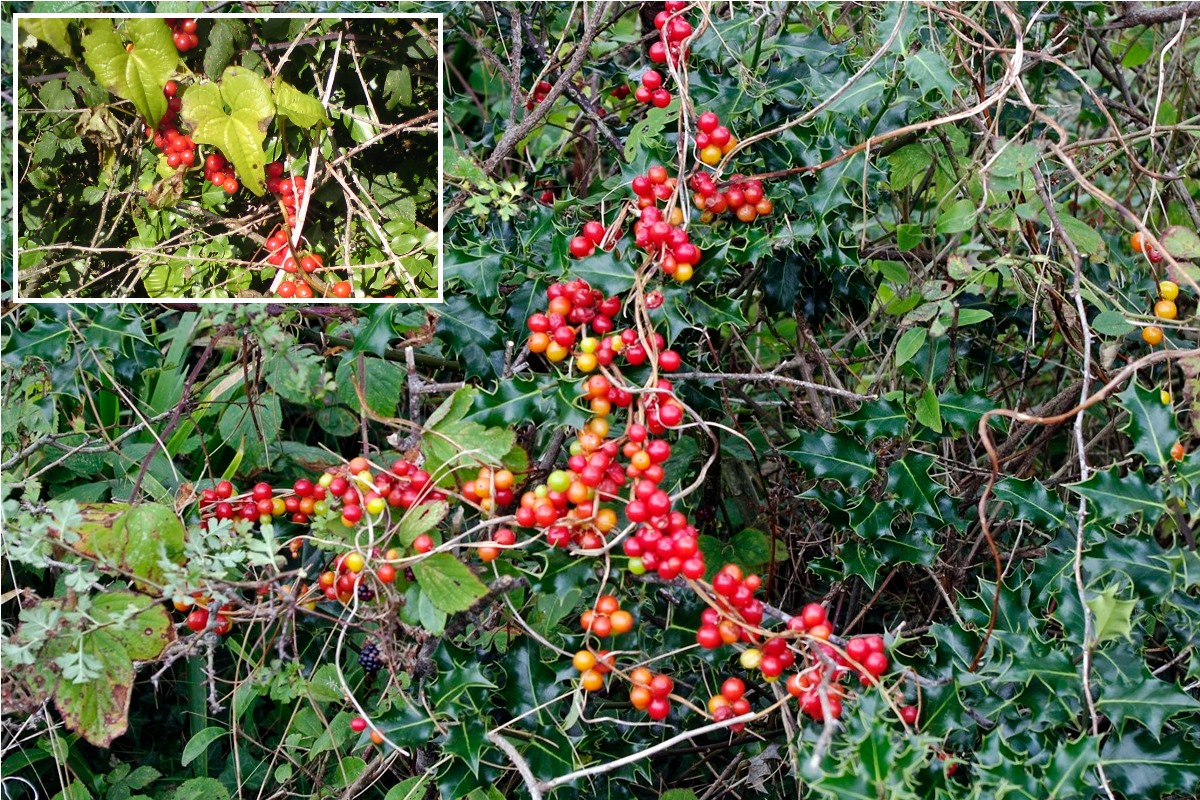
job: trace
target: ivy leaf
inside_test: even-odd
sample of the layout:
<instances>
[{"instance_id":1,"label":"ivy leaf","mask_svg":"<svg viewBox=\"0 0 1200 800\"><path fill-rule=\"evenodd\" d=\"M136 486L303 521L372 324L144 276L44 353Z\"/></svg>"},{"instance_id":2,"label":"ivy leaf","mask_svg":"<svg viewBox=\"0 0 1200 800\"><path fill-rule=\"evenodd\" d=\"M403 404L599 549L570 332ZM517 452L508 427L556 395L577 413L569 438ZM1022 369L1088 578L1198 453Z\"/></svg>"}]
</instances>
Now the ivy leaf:
<instances>
[{"instance_id":1,"label":"ivy leaf","mask_svg":"<svg viewBox=\"0 0 1200 800\"><path fill-rule=\"evenodd\" d=\"M87 21L89 31L82 39L85 62L95 75L99 83L112 93L131 102L140 116L156 128L167 109L167 99L163 93L163 85L175 73L180 57L173 43L171 30L162 18L136 18L127 21L121 31L133 44L132 50L127 51L125 43L108 18L92 18Z\"/></svg>"},{"instance_id":2,"label":"ivy leaf","mask_svg":"<svg viewBox=\"0 0 1200 800\"><path fill-rule=\"evenodd\" d=\"M1071 490L1086 498L1094 505L1095 519L1119 522L1134 514L1142 514L1151 523L1167 512L1164 490L1160 484L1147 482L1141 469L1122 476L1119 464L1106 471L1097 471L1086 481L1069 485Z\"/></svg>"},{"instance_id":3,"label":"ivy leaf","mask_svg":"<svg viewBox=\"0 0 1200 800\"><path fill-rule=\"evenodd\" d=\"M329 127L331 123L321 102L316 98L303 92L276 76L272 85L272 90L276 114L286 118L294 124L304 129L310 129L316 127Z\"/></svg>"},{"instance_id":4,"label":"ivy leaf","mask_svg":"<svg viewBox=\"0 0 1200 800\"><path fill-rule=\"evenodd\" d=\"M802 468L818 479L832 478L848 488L859 488L875 476L876 455L855 438L819 430L804 433L787 446L780 448L781 452L798 462Z\"/></svg>"},{"instance_id":5,"label":"ivy leaf","mask_svg":"<svg viewBox=\"0 0 1200 800\"><path fill-rule=\"evenodd\" d=\"M260 198L265 192L265 154L262 148L269 122L275 114L275 106L266 83L257 73L243 67L231 66L224 71L220 83L203 83L194 85L184 92L181 116L192 129L191 138L197 143L213 145L232 162L243 185Z\"/></svg>"},{"instance_id":6,"label":"ivy leaf","mask_svg":"<svg viewBox=\"0 0 1200 800\"><path fill-rule=\"evenodd\" d=\"M1111 639L1128 638L1132 631L1132 613L1137 604L1137 600L1124 600L1117 598L1121 588L1114 583L1085 603L1095 616L1094 642L1101 643Z\"/></svg>"},{"instance_id":7,"label":"ivy leaf","mask_svg":"<svg viewBox=\"0 0 1200 800\"><path fill-rule=\"evenodd\" d=\"M1148 464L1164 468L1170 460L1170 450L1180 436L1170 408L1161 402L1158 390L1145 389L1135 382L1120 394L1121 404L1130 415L1126 423L1121 429L1132 439L1133 450L1144 457Z\"/></svg>"},{"instance_id":8,"label":"ivy leaf","mask_svg":"<svg viewBox=\"0 0 1200 800\"><path fill-rule=\"evenodd\" d=\"M487 594L487 588L469 568L449 553L436 553L427 558L415 563L412 568L418 583L436 608L449 614L465 611L478 600Z\"/></svg>"}]
</instances>

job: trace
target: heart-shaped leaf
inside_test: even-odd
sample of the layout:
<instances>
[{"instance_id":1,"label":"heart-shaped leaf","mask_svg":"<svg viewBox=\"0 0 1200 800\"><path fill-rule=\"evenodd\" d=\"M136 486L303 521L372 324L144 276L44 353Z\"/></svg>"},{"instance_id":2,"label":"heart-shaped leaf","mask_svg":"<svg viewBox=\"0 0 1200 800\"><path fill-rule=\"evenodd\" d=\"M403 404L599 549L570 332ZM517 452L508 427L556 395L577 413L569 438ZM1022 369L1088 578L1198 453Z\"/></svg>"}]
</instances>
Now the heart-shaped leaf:
<instances>
[{"instance_id":1,"label":"heart-shaped leaf","mask_svg":"<svg viewBox=\"0 0 1200 800\"><path fill-rule=\"evenodd\" d=\"M268 126L276 111L270 91L262 77L248 69L233 66L226 69L219 84L205 83L192 86L183 95L182 117L191 129L191 138L198 143L213 145L234 165L241 183L257 196L264 195L266 157L262 147Z\"/></svg>"},{"instance_id":2,"label":"heart-shaped leaf","mask_svg":"<svg viewBox=\"0 0 1200 800\"><path fill-rule=\"evenodd\" d=\"M138 113L153 127L157 127L167 108L167 99L163 93L163 85L175 73L179 60L170 29L162 18L141 18L129 20L118 33L108 18L88 19L90 30L82 39L85 62L95 75L99 83L114 94L133 103ZM125 40L133 43L128 48Z\"/></svg>"}]
</instances>

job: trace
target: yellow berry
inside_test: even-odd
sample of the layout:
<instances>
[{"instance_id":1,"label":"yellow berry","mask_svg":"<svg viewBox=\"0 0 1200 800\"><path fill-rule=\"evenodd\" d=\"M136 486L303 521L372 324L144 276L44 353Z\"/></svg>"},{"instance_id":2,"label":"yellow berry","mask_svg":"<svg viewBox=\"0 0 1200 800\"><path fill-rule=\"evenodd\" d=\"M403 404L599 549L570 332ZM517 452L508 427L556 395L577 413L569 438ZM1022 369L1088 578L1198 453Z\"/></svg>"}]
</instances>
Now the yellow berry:
<instances>
[{"instance_id":1,"label":"yellow berry","mask_svg":"<svg viewBox=\"0 0 1200 800\"><path fill-rule=\"evenodd\" d=\"M701 150L699 157L702 162L708 165L715 165L719 163L722 156L722 152L721 148L714 145L708 145Z\"/></svg>"},{"instance_id":2,"label":"yellow berry","mask_svg":"<svg viewBox=\"0 0 1200 800\"><path fill-rule=\"evenodd\" d=\"M553 363L557 363L563 361L569 354L569 349L555 342L551 341L545 352L546 357Z\"/></svg>"},{"instance_id":3,"label":"yellow berry","mask_svg":"<svg viewBox=\"0 0 1200 800\"><path fill-rule=\"evenodd\" d=\"M575 363L577 368L581 371L586 373L594 371L598 365L597 357L592 353L583 353L576 357Z\"/></svg>"},{"instance_id":4,"label":"yellow berry","mask_svg":"<svg viewBox=\"0 0 1200 800\"><path fill-rule=\"evenodd\" d=\"M1177 317L1177 308L1175 304L1172 300L1164 299L1156 303L1154 309L1155 316L1161 319L1172 320Z\"/></svg>"},{"instance_id":5,"label":"yellow berry","mask_svg":"<svg viewBox=\"0 0 1200 800\"><path fill-rule=\"evenodd\" d=\"M1179 296L1179 287L1175 282L1168 280L1160 281L1158 285L1159 294L1163 300L1173 301Z\"/></svg>"},{"instance_id":6,"label":"yellow berry","mask_svg":"<svg viewBox=\"0 0 1200 800\"><path fill-rule=\"evenodd\" d=\"M673 276L674 280L680 283L684 283L689 281L693 277L694 271L690 264L679 264Z\"/></svg>"},{"instance_id":7,"label":"yellow berry","mask_svg":"<svg viewBox=\"0 0 1200 800\"><path fill-rule=\"evenodd\" d=\"M356 552L351 552L343 559L343 565L350 571L356 573L361 572L365 565L365 561L362 555Z\"/></svg>"}]
</instances>

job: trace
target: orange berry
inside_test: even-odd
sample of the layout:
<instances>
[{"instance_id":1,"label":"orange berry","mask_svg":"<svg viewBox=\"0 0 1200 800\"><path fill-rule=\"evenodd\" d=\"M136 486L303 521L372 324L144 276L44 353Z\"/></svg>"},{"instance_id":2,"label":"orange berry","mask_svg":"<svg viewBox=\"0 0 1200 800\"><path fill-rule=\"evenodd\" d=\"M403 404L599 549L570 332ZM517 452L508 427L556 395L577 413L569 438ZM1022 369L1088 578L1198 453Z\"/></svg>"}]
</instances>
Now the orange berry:
<instances>
[{"instance_id":1,"label":"orange berry","mask_svg":"<svg viewBox=\"0 0 1200 800\"><path fill-rule=\"evenodd\" d=\"M1142 337L1145 342L1152 346L1156 346L1162 343L1164 336L1162 329L1157 326L1147 326L1142 329Z\"/></svg>"},{"instance_id":2,"label":"orange berry","mask_svg":"<svg viewBox=\"0 0 1200 800\"><path fill-rule=\"evenodd\" d=\"M634 621L632 614L625 610L617 610L611 614L610 618L613 634L620 634L628 632L633 629Z\"/></svg>"},{"instance_id":3,"label":"orange berry","mask_svg":"<svg viewBox=\"0 0 1200 800\"><path fill-rule=\"evenodd\" d=\"M620 608L619 602L615 596L606 594L599 597L594 608L598 614L611 615Z\"/></svg>"},{"instance_id":4,"label":"orange berry","mask_svg":"<svg viewBox=\"0 0 1200 800\"><path fill-rule=\"evenodd\" d=\"M580 680L581 686L587 691L592 692L597 691L603 688L604 682L603 675L593 669L590 669L582 673Z\"/></svg>"},{"instance_id":5,"label":"orange berry","mask_svg":"<svg viewBox=\"0 0 1200 800\"><path fill-rule=\"evenodd\" d=\"M580 650L574 655L572 663L575 669L582 673L593 668L597 664L595 656L591 651L585 650Z\"/></svg>"}]
</instances>

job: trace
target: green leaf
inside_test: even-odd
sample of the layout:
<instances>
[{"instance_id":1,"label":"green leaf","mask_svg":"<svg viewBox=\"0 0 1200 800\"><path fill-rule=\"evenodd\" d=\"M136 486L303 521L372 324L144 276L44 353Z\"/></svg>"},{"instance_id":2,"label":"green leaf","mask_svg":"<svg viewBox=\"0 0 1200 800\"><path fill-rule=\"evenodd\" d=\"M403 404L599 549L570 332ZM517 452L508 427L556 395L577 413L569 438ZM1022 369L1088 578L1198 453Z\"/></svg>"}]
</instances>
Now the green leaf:
<instances>
[{"instance_id":1,"label":"green leaf","mask_svg":"<svg viewBox=\"0 0 1200 800\"><path fill-rule=\"evenodd\" d=\"M1200 259L1200 238L1194 230L1180 225L1176 225L1167 228L1159 238L1159 240L1163 247L1170 255L1178 260L1193 260Z\"/></svg>"},{"instance_id":2,"label":"green leaf","mask_svg":"<svg viewBox=\"0 0 1200 800\"><path fill-rule=\"evenodd\" d=\"M466 721L453 726L442 744L443 752L451 754L462 760L476 776L479 772L479 754L485 744L484 733L484 726Z\"/></svg>"},{"instance_id":3,"label":"green leaf","mask_svg":"<svg viewBox=\"0 0 1200 800\"><path fill-rule=\"evenodd\" d=\"M396 537L404 547L409 547L417 537L434 529L448 513L449 505L444 501L434 501L416 505L405 512L396 530Z\"/></svg>"},{"instance_id":4,"label":"green leaf","mask_svg":"<svg viewBox=\"0 0 1200 800\"><path fill-rule=\"evenodd\" d=\"M970 391L963 393L947 390L938 399L941 415L948 425L972 435L977 435L979 421L985 412L995 408L995 403L982 393Z\"/></svg>"},{"instance_id":5,"label":"green leaf","mask_svg":"<svg viewBox=\"0 0 1200 800\"><path fill-rule=\"evenodd\" d=\"M1088 600L1086 604L1093 614L1095 619L1094 640L1098 645L1110 639L1127 638L1132 634L1132 613L1137 603L1136 599L1128 600L1119 599L1117 595L1122 591L1116 583L1109 586L1102 592Z\"/></svg>"},{"instance_id":6,"label":"green leaf","mask_svg":"<svg viewBox=\"0 0 1200 800\"><path fill-rule=\"evenodd\" d=\"M70 19L62 17L53 18L33 18L21 19L19 26L20 30L33 36L49 45L62 55L69 59L74 60L75 56L68 29Z\"/></svg>"},{"instance_id":7,"label":"green leaf","mask_svg":"<svg viewBox=\"0 0 1200 800\"><path fill-rule=\"evenodd\" d=\"M307 130L316 127L329 127L331 123L321 102L316 98L302 92L298 88L277 77L273 80L272 89L275 111L280 116L286 118L295 125Z\"/></svg>"},{"instance_id":8,"label":"green leaf","mask_svg":"<svg viewBox=\"0 0 1200 800\"><path fill-rule=\"evenodd\" d=\"M384 800L422 800L426 792L426 786L430 777L426 775L421 775L408 778L391 787L385 796Z\"/></svg>"},{"instance_id":9,"label":"green leaf","mask_svg":"<svg viewBox=\"0 0 1200 800\"><path fill-rule=\"evenodd\" d=\"M87 635L82 640L82 650L99 665L100 675L95 679L80 683L64 679L59 681L55 694L55 704L67 728L78 733L90 743L98 747L108 747L113 740L125 733L128 726L128 715L134 678L133 664L119 639L100 629Z\"/></svg>"},{"instance_id":10,"label":"green leaf","mask_svg":"<svg viewBox=\"0 0 1200 800\"><path fill-rule=\"evenodd\" d=\"M398 364L384 359L363 356L362 361L363 373L361 384L367 407L378 416L391 417L396 416L397 405L403 396L407 374L405 369ZM336 378L339 399L352 409L358 409L361 405L355 386L360 383L359 361L357 357L344 359L337 369Z\"/></svg>"},{"instance_id":11,"label":"green leaf","mask_svg":"<svg viewBox=\"0 0 1200 800\"><path fill-rule=\"evenodd\" d=\"M119 642L130 659L141 661L149 661L158 657L176 638L173 622L165 608L148 596L125 591L109 590L92 598L91 615L99 625L108 625L106 632Z\"/></svg>"},{"instance_id":12,"label":"green leaf","mask_svg":"<svg viewBox=\"0 0 1200 800\"><path fill-rule=\"evenodd\" d=\"M697 800L697 796L694 791L687 789L672 789L665 792L660 796L659 800Z\"/></svg>"},{"instance_id":13,"label":"green leaf","mask_svg":"<svg viewBox=\"0 0 1200 800\"><path fill-rule=\"evenodd\" d=\"M904 58L904 69L906 74L920 89L923 97L936 90L946 101L952 99L954 90L958 85L949 63L941 52L931 47L927 46L916 54Z\"/></svg>"},{"instance_id":14,"label":"green leaf","mask_svg":"<svg viewBox=\"0 0 1200 800\"><path fill-rule=\"evenodd\" d=\"M1131 719L1142 723L1155 737L1161 737L1165 722L1177 714L1194 712L1200 708L1200 702L1174 683L1162 680L1152 674L1141 656L1129 644L1095 651L1092 676L1097 686L1096 707L1117 729L1127 728L1126 721Z\"/></svg>"},{"instance_id":15,"label":"green leaf","mask_svg":"<svg viewBox=\"0 0 1200 800\"><path fill-rule=\"evenodd\" d=\"M650 108L642 119L631 127L626 137L623 156L626 162L632 162L640 151L653 150L661 141L663 132L669 121L678 117L679 105L677 100L673 99L669 106L662 108L654 107Z\"/></svg>"},{"instance_id":16,"label":"green leaf","mask_svg":"<svg viewBox=\"0 0 1200 800\"><path fill-rule=\"evenodd\" d=\"M862 436L869 442L881 437L900 437L908 427L908 417L903 406L895 401L882 398L865 404L852 414L837 418L838 423Z\"/></svg>"},{"instance_id":17,"label":"green leaf","mask_svg":"<svg viewBox=\"0 0 1200 800\"><path fill-rule=\"evenodd\" d=\"M1094 261L1101 262L1107 257L1107 248L1103 239L1092 227L1071 215L1065 207L1060 207L1056 212L1063 229L1070 238L1082 255Z\"/></svg>"},{"instance_id":18,"label":"green leaf","mask_svg":"<svg viewBox=\"0 0 1200 800\"><path fill-rule=\"evenodd\" d=\"M1127 321L1123 313L1113 310L1107 310L1097 315L1091 322L1091 326L1094 331L1104 336L1117 338L1122 337L1133 331L1136 327Z\"/></svg>"},{"instance_id":19,"label":"green leaf","mask_svg":"<svg viewBox=\"0 0 1200 800\"><path fill-rule=\"evenodd\" d=\"M597 248L593 255L572 262L571 274L588 282L593 288L598 289L609 295L621 294L630 290L634 284L635 272L631 265L616 257L619 251L616 247L611 251L605 251Z\"/></svg>"},{"instance_id":20,"label":"green leaf","mask_svg":"<svg viewBox=\"0 0 1200 800\"><path fill-rule=\"evenodd\" d=\"M1167 513L1166 500L1163 488L1157 483L1148 483L1141 469L1123 476L1118 464L1105 471L1097 471L1088 480L1068 486L1071 490L1088 499L1093 506L1094 519L1119 522L1134 514L1142 514L1149 523L1154 523L1163 514Z\"/></svg>"},{"instance_id":21,"label":"green leaf","mask_svg":"<svg viewBox=\"0 0 1200 800\"><path fill-rule=\"evenodd\" d=\"M181 757L180 766L186 766L205 753L210 745L217 740L225 736L228 732L226 728L218 726L210 726L201 730L191 737L185 746Z\"/></svg>"},{"instance_id":22,"label":"green leaf","mask_svg":"<svg viewBox=\"0 0 1200 800\"><path fill-rule=\"evenodd\" d=\"M214 145L234 165L242 184L258 197L264 196L265 164L266 158L263 148L267 127L276 112L271 93L261 76L244 67L230 66L224 71L220 83L202 83L191 86L184 92L181 116L192 129L191 137L196 143Z\"/></svg>"},{"instance_id":23,"label":"green leaf","mask_svg":"<svg viewBox=\"0 0 1200 800\"><path fill-rule=\"evenodd\" d=\"M936 225L937 233L948 234L960 233L971 229L975 222L976 206L971 200L963 199L955 202L946 207L939 215Z\"/></svg>"},{"instance_id":24,"label":"green leaf","mask_svg":"<svg viewBox=\"0 0 1200 800\"><path fill-rule=\"evenodd\" d=\"M1176 796L1193 796L1200 791L1200 747L1180 735L1157 738L1145 729L1137 728L1125 734L1108 736L1101 752L1102 761L1113 789L1123 797L1150 800L1170 793Z\"/></svg>"},{"instance_id":25,"label":"green leaf","mask_svg":"<svg viewBox=\"0 0 1200 800\"><path fill-rule=\"evenodd\" d=\"M932 479L929 473L935 462L930 457L910 452L892 464L888 469L887 490L893 493L909 512L924 514L935 519L942 519L937 505L936 498L945 488Z\"/></svg>"},{"instance_id":26,"label":"green leaf","mask_svg":"<svg viewBox=\"0 0 1200 800\"><path fill-rule=\"evenodd\" d=\"M1162 468L1171 461L1170 450L1180 437L1171 408L1161 402L1159 390L1144 388L1134 382L1119 395L1122 407L1129 413L1129 417L1122 429L1132 441L1134 451L1145 458L1148 464Z\"/></svg>"},{"instance_id":27,"label":"green leaf","mask_svg":"<svg viewBox=\"0 0 1200 800\"><path fill-rule=\"evenodd\" d=\"M436 608L449 614L465 611L478 600L487 594L487 588L469 568L449 553L436 553L427 558L415 563L412 568L418 583Z\"/></svg>"},{"instance_id":28,"label":"green leaf","mask_svg":"<svg viewBox=\"0 0 1200 800\"><path fill-rule=\"evenodd\" d=\"M172 800L229 800L229 792L217 779L204 777L191 779L186 781L178 787L172 796Z\"/></svg>"},{"instance_id":29,"label":"green leaf","mask_svg":"<svg viewBox=\"0 0 1200 800\"><path fill-rule=\"evenodd\" d=\"M204 75L219 75L231 63L237 48L243 48L249 45L249 32L244 20L214 16L211 28L205 40L203 67Z\"/></svg>"},{"instance_id":30,"label":"green leaf","mask_svg":"<svg viewBox=\"0 0 1200 800\"><path fill-rule=\"evenodd\" d=\"M927 328L911 328L902 334L895 347L895 363L898 368L909 362L920 350L927 338L928 332Z\"/></svg>"},{"instance_id":31,"label":"green leaf","mask_svg":"<svg viewBox=\"0 0 1200 800\"><path fill-rule=\"evenodd\" d=\"M139 115L153 127L157 127L167 108L167 100L163 93L163 86L175 72L179 62L179 56L172 39L171 31L163 19L144 17L127 20L119 36L109 18L92 18L87 20L88 33L83 36L84 60L102 86L112 93L132 103ZM133 42L133 51L127 51L122 35Z\"/></svg>"},{"instance_id":32,"label":"green leaf","mask_svg":"<svg viewBox=\"0 0 1200 800\"><path fill-rule=\"evenodd\" d=\"M1062 501L1050 493L1043 484L1035 479L1020 479L1009 476L1004 478L996 483L993 492L996 499L1009 503L1013 509L1012 519L1031 522L1042 531L1053 531L1062 526L1066 519L1066 509Z\"/></svg>"},{"instance_id":33,"label":"green leaf","mask_svg":"<svg viewBox=\"0 0 1200 800\"><path fill-rule=\"evenodd\" d=\"M927 427L935 433L942 433L942 422L938 400L932 386L927 386L923 392L918 398L915 406L914 415L916 421Z\"/></svg>"},{"instance_id":34,"label":"green leaf","mask_svg":"<svg viewBox=\"0 0 1200 800\"><path fill-rule=\"evenodd\" d=\"M907 188L913 188L926 172L932 163L932 158L923 145L919 144L909 144L890 154L886 157L889 167L889 183L893 189L900 190Z\"/></svg>"},{"instance_id":35,"label":"green leaf","mask_svg":"<svg viewBox=\"0 0 1200 800\"><path fill-rule=\"evenodd\" d=\"M821 429L803 434L780 451L794 460L813 477L820 479L832 478L848 488L858 488L875 476L875 454L853 437L834 434Z\"/></svg>"}]
</instances>

